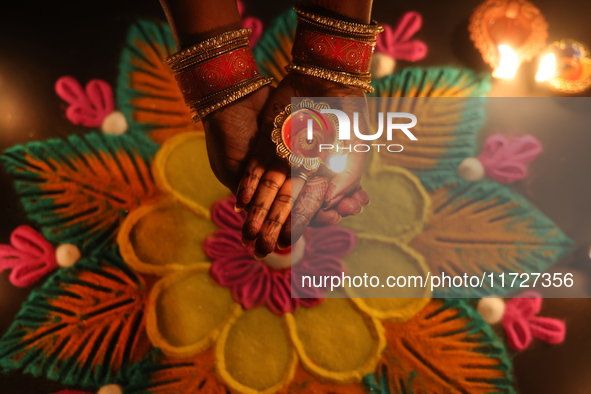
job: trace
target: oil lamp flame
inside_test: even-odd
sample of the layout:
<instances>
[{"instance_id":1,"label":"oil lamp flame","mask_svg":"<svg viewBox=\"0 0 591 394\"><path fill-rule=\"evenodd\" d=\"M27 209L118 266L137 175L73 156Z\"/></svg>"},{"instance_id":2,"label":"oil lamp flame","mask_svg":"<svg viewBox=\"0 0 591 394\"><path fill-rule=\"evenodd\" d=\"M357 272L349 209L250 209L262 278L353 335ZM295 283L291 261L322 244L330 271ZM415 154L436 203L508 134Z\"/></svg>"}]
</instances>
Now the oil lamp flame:
<instances>
[{"instance_id":1,"label":"oil lamp flame","mask_svg":"<svg viewBox=\"0 0 591 394\"><path fill-rule=\"evenodd\" d=\"M506 45L499 45L498 48L500 55L500 59L498 67L494 71L492 75L496 78L505 79L511 79L515 76L520 64L517 53L510 47Z\"/></svg>"},{"instance_id":2,"label":"oil lamp flame","mask_svg":"<svg viewBox=\"0 0 591 394\"><path fill-rule=\"evenodd\" d=\"M537 73L535 79L539 82L543 82L548 80L554 76L556 72L557 68L557 64L556 57L554 53L548 53L541 56L539 65Z\"/></svg>"},{"instance_id":3,"label":"oil lamp flame","mask_svg":"<svg viewBox=\"0 0 591 394\"><path fill-rule=\"evenodd\" d=\"M342 155L328 156L328 165L329 169L336 173L342 172L345 169L347 157L349 155L346 154Z\"/></svg>"}]
</instances>

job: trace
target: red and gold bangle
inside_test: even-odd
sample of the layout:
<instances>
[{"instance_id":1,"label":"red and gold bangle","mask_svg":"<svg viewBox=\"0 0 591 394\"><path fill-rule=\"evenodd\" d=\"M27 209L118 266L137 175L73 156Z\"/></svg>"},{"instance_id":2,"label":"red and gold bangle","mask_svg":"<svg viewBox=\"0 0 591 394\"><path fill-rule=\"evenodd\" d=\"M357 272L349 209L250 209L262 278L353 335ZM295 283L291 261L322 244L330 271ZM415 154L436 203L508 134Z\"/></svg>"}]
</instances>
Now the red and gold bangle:
<instances>
[{"instance_id":1,"label":"red and gold bangle","mask_svg":"<svg viewBox=\"0 0 591 394\"><path fill-rule=\"evenodd\" d=\"M248 45L248 28L235 31L227 32L170 56L165 62L169 65L186 104L191 108L193 122L195 122L214 111L272 82L272 79L261 75L253 55Z\"/></svg>"},{"instance_id":2,"label":"red and gold bangle","mask_svg":"<svg viewBox=\"0 0 591 394\"><path fill-rule=\"evenodd\" d=\"M368 25L353 23L315 14L305 9L300 5L295 5L298 18L298 24L292 50L293 64L286 67L287 72L296 72L317 77L360 88L367 92L372 92L370 68L372 57L375 46L377 34L383 30L381 26L375 22Z\"/></svg>"},{"instance_id":3,"label":"red and gold bangle","mask_svg":"<svg viewBox=\"0 0 591 394\"><path fill-rule=\"evenodd\" d=\"M292 53L293 58L304 63L342 72L346 72L354 74L366 74L370 72L371 60L375 45L375 42L368 42L360 41L328 34L313 30L303 24L297 26Z\"/></svg>"}]
</instances>

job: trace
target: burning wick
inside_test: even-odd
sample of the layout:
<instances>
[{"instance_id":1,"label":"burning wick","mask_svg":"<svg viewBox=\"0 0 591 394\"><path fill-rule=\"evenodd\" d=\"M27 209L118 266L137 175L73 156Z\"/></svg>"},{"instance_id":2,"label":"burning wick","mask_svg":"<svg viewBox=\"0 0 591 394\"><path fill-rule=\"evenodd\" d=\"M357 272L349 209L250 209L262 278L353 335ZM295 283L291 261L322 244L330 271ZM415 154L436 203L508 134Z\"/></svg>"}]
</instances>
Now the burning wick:
<instances>
[{"instance_id":1,"label":"burning wick","mask_svg":"<svg viewBox=\"0 0 591 394\"><path fill-rule=\"evenodd\" d=\"M554 76L557 70L557 66L556 57L554 53L548 53L541 56L539 65L537 73L535 78L537 82L543 82L548 80Z\"/></svg>"},{"instance_id":2,"label":"burning wick","mask_svg":"<svg viewBox=\"0 0 591 394\"><path fill-rule=\"evenodd\" d=\"M506 45L499 45L498 49L500 54L500 59L498 67L494 71L492 75L496 78L507 79L512 79L515 75L520 65L517 54L513 49Z\"/></svg>"}]
</instances>

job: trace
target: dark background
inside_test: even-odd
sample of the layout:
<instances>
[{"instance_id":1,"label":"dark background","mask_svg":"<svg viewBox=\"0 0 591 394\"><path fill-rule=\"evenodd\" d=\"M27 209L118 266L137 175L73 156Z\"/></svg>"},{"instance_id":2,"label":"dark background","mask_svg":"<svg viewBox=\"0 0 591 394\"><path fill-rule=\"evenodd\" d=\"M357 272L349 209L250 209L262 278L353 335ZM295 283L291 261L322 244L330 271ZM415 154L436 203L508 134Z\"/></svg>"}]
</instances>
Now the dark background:
<instances>
[{"instance_id":1,"label":"dark background","mask_svg":"<svg viewBox=\"0 0 591 394\"><path fill-rule=\"evenodd\" d=\"M68 0L18 0L0 4L0 151L15 144L88 131L68 122L64 115L65 106L54 92L54 83L60 76L73 75L84 84L91 78L104 79L115 87L120 50L129 25L138 17L164 18L157 0L115 0L92 1ZM586 279L591 266L588 254L591 237L591 183L589 176L591 157L587 152L591 146L591 131L571 133L566 130L555 130L555 134L539 136L546 150L532 165L530 177L516 188L560 226L578 244L578 249L564 260L558 269L578 272L580 295L588 294ZM520 393L591 393L591 299L577 299L545 299L542 315L564 318L567 323L567 338L563 345L553 347L537 340L528 350L513 358ZM416 36L429 45L429 54L418 65L458 65L481 71L489 70L469 40L467 29L469 15L480 2L476 0L416 0L411 2L375 0L373 16L380 22L393 25L404 11L415 10L423 14L423 29ZM570 37L591 45L591 1L563 0L534 0L549 22L549 42ZM0 169L0 243L8 243L10 232L19 225L28 223L13 190L10 178ZM515 81L495 81L493 96L548 96L554 94L533 80L536 64L531 63L521 66ZM54 382L13 373L0 375L0 393L43 394L58 391L63 388ZM0 275L0 335L5 332L30 290L14 288L9 282L7 272ZM246 14L260 17L266 25L277 15L291 5L291 1L266 0L246 1ZM397 70L408 64L399 63Z\"/></svg>"}]
</instances>

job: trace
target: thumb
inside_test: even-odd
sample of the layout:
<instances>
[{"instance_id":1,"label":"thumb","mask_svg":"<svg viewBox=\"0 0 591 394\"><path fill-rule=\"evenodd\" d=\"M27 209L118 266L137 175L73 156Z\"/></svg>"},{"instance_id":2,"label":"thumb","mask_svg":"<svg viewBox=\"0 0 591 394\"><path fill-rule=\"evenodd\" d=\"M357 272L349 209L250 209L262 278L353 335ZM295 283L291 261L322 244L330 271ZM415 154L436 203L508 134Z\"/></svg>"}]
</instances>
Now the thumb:
<instances>
[{"instance_id":1,"label":"thumb","mask_svg":"<svg viewBox=\"0 0 591 394\"><path fill-rule=\"evenodd\" d=\"M359 187L361 175L363 174L365 162L367 157L366 153L350 153L347 158L347 162L344 170L333 177L328 187L325 197L323 208L328 209L336 205L346 196L356 191Z\"/></svg>"},{"instance_id":2,"label":"thumb","mask_svg":"<svg viewBox=\"0 0 591 394\"><path fill-rule=\"evenodd\" d=\"M329 209L339 203L345 196L358 188L359 184L359 178L349 172L343 172L336 175L331 181L328 187L323 205L323 209Z\"/></svg>"}]
</instances>

